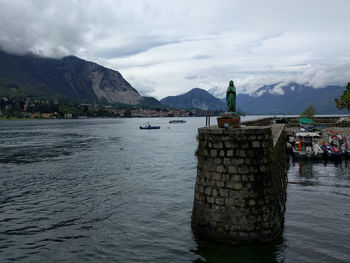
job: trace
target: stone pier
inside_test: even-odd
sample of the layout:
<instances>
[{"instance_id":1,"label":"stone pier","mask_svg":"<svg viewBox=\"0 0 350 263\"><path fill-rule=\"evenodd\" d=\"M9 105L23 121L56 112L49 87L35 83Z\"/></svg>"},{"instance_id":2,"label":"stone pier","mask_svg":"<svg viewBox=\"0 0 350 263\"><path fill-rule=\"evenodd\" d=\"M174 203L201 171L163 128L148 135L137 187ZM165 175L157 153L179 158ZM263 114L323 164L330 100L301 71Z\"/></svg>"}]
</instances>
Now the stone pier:
<instances>
[{"instance_id":1,"label":"stone pier","mask_svg":"<svg viewBox=\"0 0 350 263\"><path fill-rule=\"evenodd\" d=\"M214 126L199 128L198 140L199 144L196 152L198 163L192 219L192 229L197 236L208 239L230 243L244 243L269 241L279 237L283 230L287 182L286 171L287 167L286 158L286 138L283 123L267 126L243 126L239 128L220 128Z\"/></svg>"}]
</instances>

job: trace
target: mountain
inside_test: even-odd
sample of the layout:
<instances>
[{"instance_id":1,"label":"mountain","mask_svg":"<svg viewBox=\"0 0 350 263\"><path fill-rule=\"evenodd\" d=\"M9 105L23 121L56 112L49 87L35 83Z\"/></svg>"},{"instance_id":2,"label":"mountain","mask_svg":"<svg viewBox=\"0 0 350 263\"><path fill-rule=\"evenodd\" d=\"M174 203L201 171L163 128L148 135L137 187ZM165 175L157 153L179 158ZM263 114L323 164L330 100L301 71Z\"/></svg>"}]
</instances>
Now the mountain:
<instances>
[{"instance_id":1,"label":"mountain","mask_svg":"<svg viewBox=\"0 0 350 263\"><path fill-rule=\"evenodd\" d=\"M237 105L241 110L247 114L299 114L307 108L308 106L313 105L317 114L341 114L346 111L340 111L336 108L334 100L335 98L339 98L343 93L345 89L344 87L340 86L331 85L324 88L315 88L308 86L295 83L290 83L287 85L281 86L277 84L274 85L264 86L258 89L250 95L246 94L237 94ZM215 94L225 94L216 88L212 90L209 90Z\"/></svg>"},{"instance_id":2,"label":"mountain","mask_svg":"<svg viewBox=\"0 0 350 263\"><path fill-rule=\"evenodd\" d=\"M205 110L225 110L227 104L215 97L205 90L197 88L195 88L184 94L176 96L169 96L160 100L161 103L167 106L177 108L183 108L187 109L194 108Z\"/></svg>"},{"instance_id":3,"label":"mountain","mask_svg":"<svg viewBox=\"0 0 350 263\"><path fill-rule=\"evenodd\" d=\"M224 101L226 101L226 91L227 87L225 88L215 86L211 88L207 91L215 97L222 99Z\"/></svg>"},{"instance_id":4,"label":"mountain","mask_svg":"<svg viewBox=\"0 0 350 263\"><path fill-rule=\"evenodd\" d=\"M153 97L144 97L146 96L142 97L141 102L140 100L140 104L146 107L152 107L150 108L158 107L162 108L165 106L162 103Z\"/></svg>"},{"instance_id":5,"label":"mountain","mask_svg":"<svg viewBox=\"0 0 350 263\"><path fill-rule=\"evenodd\" d=\"M16 97L18 96L53 97L60 99L69 99L82 102L101 102L131 104L137 104L142 101L142 97L122 76L119 72L101 66L95 63L84 60L74 56L70 56L59 59L45 58L32 55L16 55L10 54L0 51L0 96Z\"/></svg>"}]
</instances>

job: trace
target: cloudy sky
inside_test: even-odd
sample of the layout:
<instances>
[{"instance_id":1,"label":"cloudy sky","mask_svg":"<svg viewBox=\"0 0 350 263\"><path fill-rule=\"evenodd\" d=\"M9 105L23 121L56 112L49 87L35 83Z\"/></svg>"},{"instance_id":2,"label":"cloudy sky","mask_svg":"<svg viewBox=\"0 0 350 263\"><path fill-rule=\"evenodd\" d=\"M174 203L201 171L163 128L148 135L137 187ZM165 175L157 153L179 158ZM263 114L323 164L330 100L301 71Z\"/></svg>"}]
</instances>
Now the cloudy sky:
<instances>
[{"instance_id":1,"label":"cloudy sky","mask_svg":"<svg viewBox=\"0 0 350 263\"><path fill-rule=\"evenodd\" d=\"M119 71L141 94L161 98L186 92L195 87L203 88L207 90L213 88L226 89L230 79L234 80L238 93L250 93L262 85L294 81L320 88L330 84L346 85L350 78L350 0L344 0L256 0L252 1L244 0L213 1L197 0L154 1L130 0L123 1L113 0L62 0L58 1L42 0L0 0L0 46L6 51L18 53L32 52L45 56L58 58L67 55L74 55Z\"/></svg>"}]
</instances>

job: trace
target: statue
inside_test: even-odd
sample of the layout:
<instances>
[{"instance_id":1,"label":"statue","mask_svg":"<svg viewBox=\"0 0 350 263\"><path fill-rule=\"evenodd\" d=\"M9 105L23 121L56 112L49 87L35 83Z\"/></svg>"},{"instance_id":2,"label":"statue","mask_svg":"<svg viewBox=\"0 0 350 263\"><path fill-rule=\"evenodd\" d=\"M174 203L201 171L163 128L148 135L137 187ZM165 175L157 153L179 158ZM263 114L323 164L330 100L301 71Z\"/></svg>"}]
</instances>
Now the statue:
<instances>
[{"instance_id":1,"label":"statue","mask_svg":"<svg viewBox=\"0 0 350 263\"><path fill-rule=\"evenodd\" d=\"M226 99L228 107L228 111L233 114L237 114L236 109L236 89L232 80L229 83L229 87L227 88L226 95Z\"/></svg>"},{"instance_id":2,"label":"statue","mask_svg":"<svg viewBox=\"0 0 350 263\"><path fill-rule=\"evenodd\" d=\"M236 104L236 89L232 80L229 83L229 87L227 88L226 95L226 100L228 108L228 111L223 114L222 116L217 118L219 128L239 128L240 126L240 115L237 111Z\"/></svg>"}]
</instances>

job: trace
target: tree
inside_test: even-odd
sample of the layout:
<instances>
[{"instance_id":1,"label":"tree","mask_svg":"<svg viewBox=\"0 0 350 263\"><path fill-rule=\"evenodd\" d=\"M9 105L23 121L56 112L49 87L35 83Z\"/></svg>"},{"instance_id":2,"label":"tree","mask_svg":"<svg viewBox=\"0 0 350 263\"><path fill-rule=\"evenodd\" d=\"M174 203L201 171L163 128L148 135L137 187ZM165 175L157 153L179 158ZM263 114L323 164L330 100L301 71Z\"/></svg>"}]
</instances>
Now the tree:
<instances>
[{"instance_id":1,"label":"tree","mask_svg":"<svg viewBox=\"0 0 350 263\"><path fill-rule=\"evenodd\" d=\"M314 109L313 105L311 105L305 109L301 114L300 117L308 117L308 118L312 117L316 114L316 110Z\"/></svg>"},{"instance_id":2,"label":"tree","mask_svg":"<svg viewBox=\"0 0 350 263\"><path fill-rule=\"evenodd\" d=\"M340 110L347 108L345 109L350 109L350 82L348 82L348 83L345 90L343 94L340 98L340 99L337 98L335 99L336 107Z\"/></svg>"},{"instance_id":3,"label":"tree","mask_svg":"<svg viewBox=\"0 0 350 263\"><path fill-rule=\"evenodd\" d=\"M127 109L124 114L124 117L132 117L132 114L130 109Z\"/></svg>"}]
</instances>

